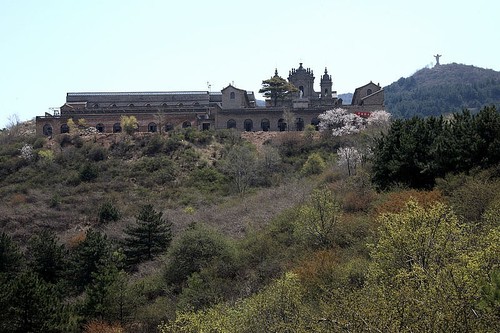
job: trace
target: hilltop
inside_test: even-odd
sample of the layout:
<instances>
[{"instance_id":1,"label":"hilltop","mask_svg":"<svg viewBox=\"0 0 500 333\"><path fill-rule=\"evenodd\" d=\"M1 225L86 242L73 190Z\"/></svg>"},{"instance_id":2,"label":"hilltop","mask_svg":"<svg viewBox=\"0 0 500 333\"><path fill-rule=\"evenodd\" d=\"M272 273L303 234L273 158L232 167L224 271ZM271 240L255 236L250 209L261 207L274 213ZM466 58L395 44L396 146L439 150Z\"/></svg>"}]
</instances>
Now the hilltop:
<instances>
[{"instance_id":1,"label":"hilltop","mask_svg":"<svg viewBox=\"0 0 500 333\"><path fill-rule=\"evenodd\" d=\"M500 105L500 72L468 65L452 63L419 70L408 78L402 77L395 82L384 88L385 92L385 104L388 111L396 117L410 118L414 116L436 116L459 111L465 108L475 111L486 105Z\"/></svg>"}]
</instances>

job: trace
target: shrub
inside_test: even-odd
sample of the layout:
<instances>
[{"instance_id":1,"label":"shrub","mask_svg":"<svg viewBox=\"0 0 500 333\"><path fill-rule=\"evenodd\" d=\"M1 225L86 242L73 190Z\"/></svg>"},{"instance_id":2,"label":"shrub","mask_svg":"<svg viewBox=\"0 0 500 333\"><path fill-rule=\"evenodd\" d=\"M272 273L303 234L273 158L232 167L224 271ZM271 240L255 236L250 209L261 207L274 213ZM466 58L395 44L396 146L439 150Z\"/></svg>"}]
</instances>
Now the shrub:
<instances>
[{"instance_id":1,"label":"shrub","mask_svg":"<svg viewBox=\"0 0 500 333\"><path fill-rule=\"evenodd\" d=\"M100 223L104 223L112 221L116 221L120 218L120 214L118 210L113 204L112 202L108 201L102 204L99 209L98 215L98 219Z\"/></svg>"},{"instance_id":2,"label":"shrub","mask_svg":"<svg viewBox=\"0 0 500 333\"><path fill-rule=\"evenodd\" d=\"M117 323L115 324L110 324L106 322L97 320L93 320L84 325L84 333L121 333L125 332L121 325Z\"/></svg>"},{"instance_id":3,"label":"shrub","mask_svg":"<svg viewBox=\"0 0 500 333\"><path fill-rule=\"evenodd\" d=\"M167 283L179 286L185 282L192 273L199 272L204 268L210 266L215 269L219 276L231 276L235 265L235 260L234 249L227 239L220 234L209 228L200 224L195 224L181 235L172 245L168 254L169 261L166 268L165 275Z\"/></svg>"},{"instance_id":4,"label":"shrub","mask_svg":"<svg viewBox=\"0 0 500 333\"><path fill-rule=\"evenodd\" d=\"M301 173L306 176L318 174L322 173L325 168L326 168L326 164L325 162L319 153L314 153L310 154L307 160L304 164L301 170Z\"/></svg>"},{"instance_id":5,"label":"shrub","mask_svg":"<svg viewBox=\"0 0 500 333\"><path fill-rule=\"evenodd\" d=\"M79 179L84 182L87 182L95 180L98 176L98 170L96 166L94 164L86 163L81 169L79 175Z\"/></svg>"},{"instance_id":6,"label":"shrub","mask_svg":"<svg viewBox=\"0 0 500 333\"><path fill-rule=\"evenodd\" d=\"M102 161L106 159L107 157L107 149L101 146L96 146L94 145L89 151L87 155L88 159L92 161Z\"/></svg>"},{"instance_id":7,"label":"shrub","mask_svg":"<svg viewBox=\"0 0 500 333\"><path fill-rule=\"evenodd\" d=\"M161 152L164 146L164 140L162 136L160 135L152 135L147 142L145 148L145 154L149 156L151 156L157 154Z\"/></svg>"},{"instance_id":8,"label":"shrub","mask_svg":"<svg viewBox=\"0 0 500 333\"><path fill-rule=\"evenodd\" d=\"M411 189L413 190L404 190L396 192L390 192L386 197L385 201L378 205L375 209L375 214L380 215L384 213L398 213L405 209L407 205L408 201L412 200L420 205L425 208L427 208L434 204L438 202L442 202L446 201L439 190L427 191L423 191L417 190Z\"/></svg>"}]
</instances>

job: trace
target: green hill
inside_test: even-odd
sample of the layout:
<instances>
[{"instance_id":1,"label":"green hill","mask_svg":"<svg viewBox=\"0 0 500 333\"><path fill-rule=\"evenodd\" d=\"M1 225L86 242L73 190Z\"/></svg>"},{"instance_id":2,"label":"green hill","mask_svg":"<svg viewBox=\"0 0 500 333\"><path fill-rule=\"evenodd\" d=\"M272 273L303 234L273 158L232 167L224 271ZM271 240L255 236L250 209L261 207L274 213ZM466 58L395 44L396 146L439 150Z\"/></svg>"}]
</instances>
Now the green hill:
<instances>
[{"instance_id":1,"label":"green hill","mask_svg":"<svg viewBox=\"0 0 500 333\"><path fill-rule=\"evenodd\" d=\"M484 106L492 104L500 106L500 72L468 65L452 63L419 70L411 76L406 78L401 78L397 81L384 88L385 92L385 102L388 111L396 117L410 118L414 116L434 116L459 111L465 108L472 110L477 110Z\"/></svg>"}]
</instances>

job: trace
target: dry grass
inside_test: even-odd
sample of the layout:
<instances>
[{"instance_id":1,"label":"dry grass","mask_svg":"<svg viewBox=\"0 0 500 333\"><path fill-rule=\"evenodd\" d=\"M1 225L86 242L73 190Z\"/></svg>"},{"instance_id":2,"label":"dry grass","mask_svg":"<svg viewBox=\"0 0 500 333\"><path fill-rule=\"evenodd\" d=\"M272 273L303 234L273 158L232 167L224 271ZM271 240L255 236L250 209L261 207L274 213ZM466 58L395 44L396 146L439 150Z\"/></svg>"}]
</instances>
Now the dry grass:
<instances>
[{"instance_id":1,"label":"dry grass","mask_svg":"<svg viewBox=\"0 0 500 333\"><path fill-rule=\"evenodd\" d=\"M173 223L173 229L174 235L183 231L190 223L197 222L202 222L207 224L227 235L238 238L243 237L248 229L260 229L269 224L270 220L283 211L304 202L313 187L312 183L305 180L293 180L278 187L262 189L253 193L248 194L243 197L233 197L228 199L222 203L200 208L195 211L183 209L174 209L166 210L165 214Z\"/></svg>"}]
</instances>

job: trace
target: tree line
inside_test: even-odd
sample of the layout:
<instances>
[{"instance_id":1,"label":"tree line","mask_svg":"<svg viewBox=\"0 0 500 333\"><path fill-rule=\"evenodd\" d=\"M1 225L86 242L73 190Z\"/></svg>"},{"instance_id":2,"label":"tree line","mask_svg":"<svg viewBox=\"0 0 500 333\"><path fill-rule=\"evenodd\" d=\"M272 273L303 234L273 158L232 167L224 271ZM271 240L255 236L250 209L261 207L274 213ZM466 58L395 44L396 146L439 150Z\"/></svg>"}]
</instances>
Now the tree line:
<instances>
[{"instance_id":1,"label":"tree line","mask_svg":"<svg viewBox=\"0 0 500 333\"><path fill-rule=\"evenodd\" d=\"M476 115L466 110L460 113L453 114L452 118L438 117L421 118L417 117L407 120L395 120L386 134L382 134L376 141L373 153L373 182L379 189L386 189L393 185L400 184L414 188L432 188L435 184L437 178L443 177L449 173L473 172L477 169L484 169L497 165L500 161L500 114L494 106L484 108Z\"/></svg>"}]
</instances>

